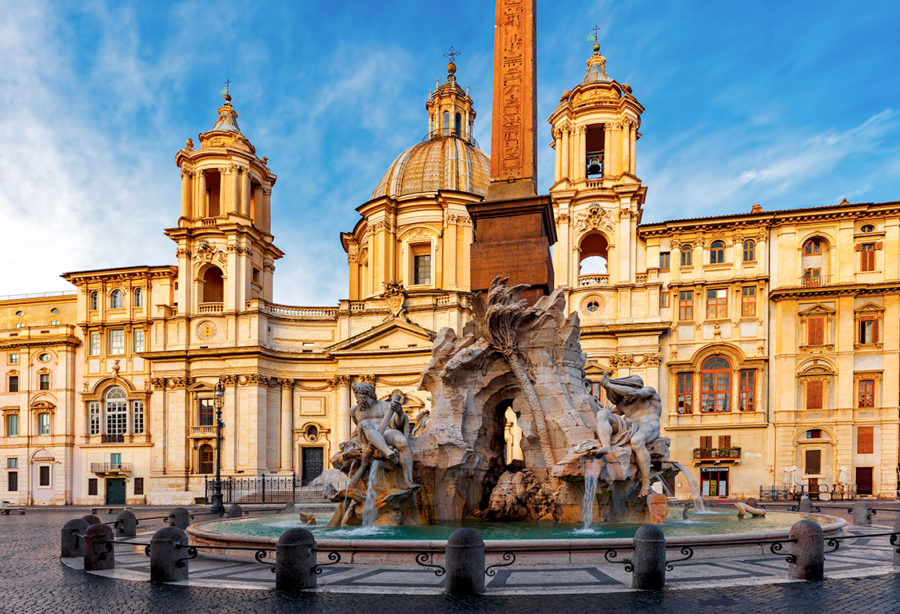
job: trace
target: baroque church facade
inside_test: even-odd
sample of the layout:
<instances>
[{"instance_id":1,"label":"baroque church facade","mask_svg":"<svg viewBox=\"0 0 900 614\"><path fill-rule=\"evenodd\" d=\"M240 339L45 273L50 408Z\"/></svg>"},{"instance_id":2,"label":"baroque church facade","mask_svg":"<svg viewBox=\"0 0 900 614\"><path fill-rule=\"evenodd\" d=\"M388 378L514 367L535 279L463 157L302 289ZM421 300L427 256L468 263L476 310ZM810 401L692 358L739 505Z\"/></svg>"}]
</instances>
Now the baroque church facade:
<instances>
[{"instance_id":1,"label":"baroque church facade","mask_svg":"<svg viewBox=\"0 0 900 614\"><path fill-rule=\"evenodd\" d=\"M333 307L299 307L273 303L274 263L282 256L271 230L271 197L277 178L240 128L228 95L214 126L175 154L182 185L180 217L165 233L175 243L177 263L65 273L76 294L0 299L0 454L6 475L0 481L0 499L23 504L190 503L202 496L216 456L215 386L223 384L221 464L224 477L293 476L304 484L319 474L350 433L351 382L370 381L383 399L400 390L412 420L431 402L417 387L436 332L447 325L459 331L469 318L470 250L475 231L466 206L483 201L490 181L490 161L471 137L476 108L466 89L458 86L453 63L426 103L429 137L398 156L358 212L356 226L340 236L349 268L349 297ZM663 434L687 473L672 485L679 496L689 495L688 475L708 497L757 496L761 487L791 485L831 490L840 482L864 495L895 496L900 436L900 202L866 203L770 211L755 205L748 213L641 224L647 190L636 173L642 108L629 86L611 79L596 45L583 80L563 94L549 121L555 154L554 182L550 190L557 242L552 249L555 284L566 289L567 309L580 313L587 385L602 372L640 376L661 393ZM509 441L537 434L518 431L511 416Z\"/></svg>"}]
</instances>

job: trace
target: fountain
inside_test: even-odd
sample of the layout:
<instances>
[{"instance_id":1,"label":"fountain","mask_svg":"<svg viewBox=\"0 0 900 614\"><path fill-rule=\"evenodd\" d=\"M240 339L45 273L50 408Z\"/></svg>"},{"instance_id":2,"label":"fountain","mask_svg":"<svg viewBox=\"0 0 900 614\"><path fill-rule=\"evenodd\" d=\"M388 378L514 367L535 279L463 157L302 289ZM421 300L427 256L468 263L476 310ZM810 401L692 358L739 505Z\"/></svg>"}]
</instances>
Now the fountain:
<instances>
[{"instance_id":1,"label":"fountain","mask_svg":"<svg viewBox=\"0 0 900 614\"><path fill-rule=\"evenodd\" d=\"M431 358L418 387L431 393L432 409L419 417L413 434L400 393L379 401L371 384L355 383L352 388L357 401L350 413L357 428L330 461L335 468L325 492L338 507L327 523L312 528L322 547L357 550L369 539L389 539L392 547L406 552L422 540L444 539L461 524L481 529L491 549L548 538L562 550L573 540L608 538L626 544L640 523L666 523L666 536L714 534L706 539L759 539L760 533L745 533L749 522L768 536L786 532L798 515L773 513L740 523L734 513L713 513L682 521L680 512L669 514L666 495L651 491L651 482L671 481L680 469L692 483L684 468L668 459L668 439L659 437L662 406L658 394L637 376L612 379L605 373L599 381L612 405L604 406L586 392L578 313L565 315L565 299L561 288L529 305L517 298L522 286L509 286L497 279L488 292L470 295L473 318L458 335L450 328L441 329L434 342ZM295 521L272 518L212 521L188 529L196 543L268 543ZM523 460L506 461L504 436L507 409L517 415ZM817 516L828 532L843 525L829 517ZM695 491L695 506L702 512L703 501Z\"/></svg>"}]
</instances>

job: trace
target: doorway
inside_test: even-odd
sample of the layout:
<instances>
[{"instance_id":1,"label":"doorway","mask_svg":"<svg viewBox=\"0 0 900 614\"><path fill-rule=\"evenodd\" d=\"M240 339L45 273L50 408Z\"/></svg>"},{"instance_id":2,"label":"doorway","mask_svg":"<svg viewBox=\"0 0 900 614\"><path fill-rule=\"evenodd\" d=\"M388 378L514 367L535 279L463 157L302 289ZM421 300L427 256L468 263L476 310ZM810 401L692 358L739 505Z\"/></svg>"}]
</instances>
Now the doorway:
<instances>
[{"instance_id":1,"label":"doorway","mask_svg":"<svg viewBox=\"0 0 900 614\"><path fill-rule=\"evenodd\" d=\"M125 478L108 478L105 480L106 484L106 497L105 504L110 505L124 505L126 501L126 482Z\"/></svg>"},{"instance_id":2,"label":"doorway","mask_svg":"<svg viewBox=\"0 0 900 614\"><path fill-rule=\"evenodd\" d=\"M728 497L729 468L701 468L701 482L700 487L702 496L709 496Z\"/></svg>"},{"instance_id":3,"label":"doorway","mask_svg":"<svg viewBox=\"0 0 900 614\"><path fill-rule=\"evenodd\" d=\"M858 467L855 469L856 483L856 491L858 495L869 495L873 494L873 467Z\"/></svg>"},{"instance_id":4,"label":"doorway","mask_svg":"<svg viewBox=\"0 0 900 614\"><path fill-rule=\"evenodd\" d=\"M324 466L324 452L322 447L302 447L301 480L302 485L307 485L322 473Z\"/></svg>"}]
</instances>

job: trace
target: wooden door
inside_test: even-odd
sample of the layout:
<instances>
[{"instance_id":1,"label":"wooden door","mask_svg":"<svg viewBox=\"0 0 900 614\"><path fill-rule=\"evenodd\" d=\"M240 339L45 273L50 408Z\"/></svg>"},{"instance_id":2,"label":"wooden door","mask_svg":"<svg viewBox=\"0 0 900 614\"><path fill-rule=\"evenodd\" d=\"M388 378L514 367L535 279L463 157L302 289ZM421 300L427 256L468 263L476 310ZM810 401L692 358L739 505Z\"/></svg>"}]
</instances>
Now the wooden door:
<instances>
[{"instance_id":1,"label":"wooden door","mask_svg":"<svg viewBox=\"0 0 900 614\"><path fill-rule=\"evenodd\" d=\"M858 495L869 495L873 494L873 467L856 467L856 490Z\"/></svg>"}]
</instances>

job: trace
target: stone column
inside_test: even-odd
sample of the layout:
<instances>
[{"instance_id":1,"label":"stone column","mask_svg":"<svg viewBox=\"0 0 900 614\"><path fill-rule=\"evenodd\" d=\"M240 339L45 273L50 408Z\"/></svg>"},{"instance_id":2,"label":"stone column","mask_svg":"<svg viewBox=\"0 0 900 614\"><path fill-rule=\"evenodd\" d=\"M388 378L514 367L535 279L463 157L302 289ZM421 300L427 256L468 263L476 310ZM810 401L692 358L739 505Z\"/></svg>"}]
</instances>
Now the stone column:
<instances>
[{"instance_id":1,"label":"stone column","mask_svg":"<svg viewBox=\"0 0 900 614\"><path fill-rule=\"evenodd\" d=\"M260 229L265 230L265 204L263 198L263 191L261 186L257 186L253 189L254 217L254 222Z\"/></svg>"},{"instance_id":2,"label":"stone column","mask_svg":"<svg viewBox=\"0 0 900 614\"><path fill-rule=\"evenodd\" d=\"M577 126L575 133L576 154L574 162L574 180L584 180L586 177L586 130L584 126Z\"/></svg>"},{"instance_id":3,"label":"stone column","mask_svg":"<svg viewBox=\"0 0 900 614\"><path fill-rule=\"evenodd\" d=\"M629 130L629 167L631 174L636 174L635 147L637 136L637 124L632 124Z\"/></svg>"},{"instance_id":4,"label":"stone column","mask_svg":"<svg viewBox=\"0 0 900 614\"><path fill-rule=\"evenodd\" d=\"M557 129L553 130L555 159L554 172L555 174L554 179L554 183L559 182L561 178L562 158L562 132Z\"/></svg>"},{"instance_id":5,"label":"stone column","mask_svg":"<svg viewBox=\"0 0 900 614\"><path fill-rule=\"evenodd\" d=\"M271 199L272 187L267 187L262 189L263 195L264 219L264 230L267 232L271 232Z\"/></svg>"},{"instance_id":6,"label":"stone column","mask_svg":"<svg viewBox=\"0 0 900 614\"><path fill-rule=\"evenodd\" d=\"M333 384L337 389L337 410L335 414L337 417L335 445L339 444L350 439L350 403L351 399L350 390L350 379L346 376L338 376L333 379Z\"/></svg>"},{"instance_id":7,"label":"stone column","mask_svg":"<svg viewBox=\"0 0 900 614\"><path fill-rule=\"evenodd\" d=\"M459 271L457 265L457 216L449 213L446 217L446 225L444 230L443 239L444 248L443 253L444 260L443 273L443 287L450 289L457 289Z\"/></svg>"},{"instance_id":8,"label":"stone column","mask_svg":"<svg viewBox=\"0 0 900 614\"><path fill-rule=\"evenodd\" d=\"M604 148L603 177L612 176L612 135L613 123L608 123L604 125Z\"/></svg>"},{"instance_id":9,"label":"stone column","mask_svg":"<svg viewBox=\"0 0 900 614\"><path fill-rule=\"evenodd\" d=\"M238 166L232 163L229 168L231 180L231 193L229 199L227 210L230 213L240 213L240 170Z\"/></svg>"},{"instance_id":10,"label":"stone column","mask_svg":"<svg viewBox=\"0 0 900 614\"><path fill-rule=\"evenodd\" d=\"M241 180L241 190L240 213L245 216L250 217L250 178L249 169L242 169Z\"/></svg>"},{"instance_id":11,"label":"stone column","mask_svg":"<svg viewBox=\"0 0 900 614\"><path fill-rule=\"evenodd\" d=\"M623 129L620 134L621 138L620 140L623 154L623 163L622 172L631 172L631 155L630 142L631 124L629 120L623 123Z\"/></svg>"},{"instance_id":12,"label":"stone column","mask_svg":"<svg viewBox=\"0 0 900 614\"><path fill-rule=\"evenodd\" d=\"M561 178L568 179L570 178L570 158L569 160L570 150L569 144L571 137L571 130L566 126L562 131L561 169Z\"/></svg>"},{"instance_id":13,"label":"stone column","mask_svg":"<svg viewBox=\"0 0 900 614\"><path fill-rule=\"evenodd\" d=\"M206 185L205 172L199 169L196 173L197 198L194 203L194 216L198 218L202 218L207 216L207 190Z\"/></svg>"},{"instance_id":14,"label":"stone column","mask_svg":"<svg viewBox=\"0 0 900 614\"><path fill-rule=\"evenodd\" d=\"M192 200L191 196L192 184L190 171L182 170L181 175L182 182L181 201L181 216L185 218L190 218L192 213Z\"/></svg>"},{"instance_id":15,"label":"stone column","mask_svg":"<svg viewBox=\"0 0 900 614\"><path fill-rule=\"evenodd\" d=\"M291 379L281 379L281 415L280 468L282 472L287 472L292 470L292 456L293 422L292 394L293 382Z\"/></svg>"}]
</instances>

